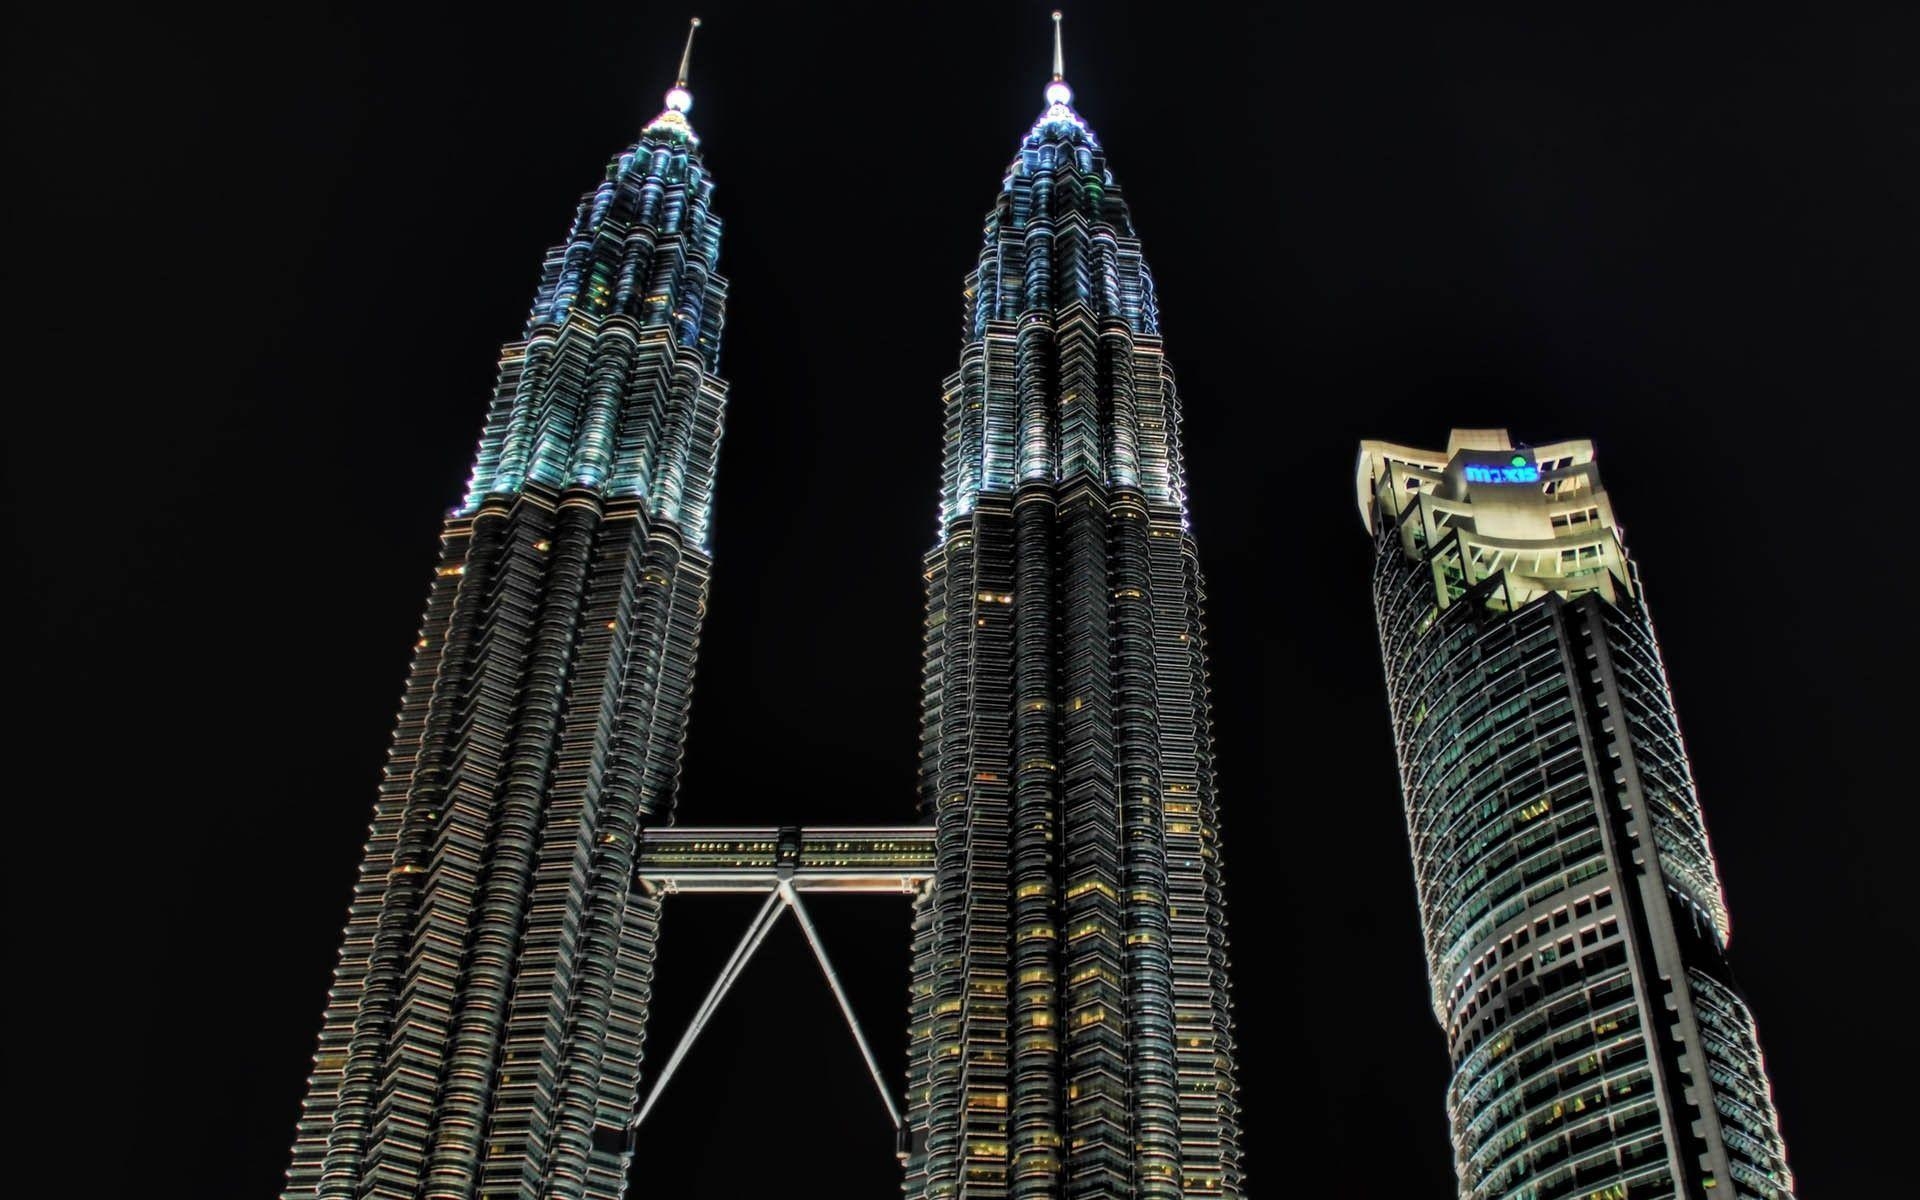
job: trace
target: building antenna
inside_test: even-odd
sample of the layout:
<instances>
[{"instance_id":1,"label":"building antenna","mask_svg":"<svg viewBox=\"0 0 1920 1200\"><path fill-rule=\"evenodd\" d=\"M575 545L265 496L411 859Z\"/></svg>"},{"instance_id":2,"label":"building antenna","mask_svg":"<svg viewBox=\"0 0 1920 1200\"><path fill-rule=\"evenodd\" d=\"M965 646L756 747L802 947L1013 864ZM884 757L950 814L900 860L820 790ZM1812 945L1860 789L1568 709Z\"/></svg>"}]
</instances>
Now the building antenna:
<instances>
[{"instance_id":1,"label":"building antenna","mask_svg":"<svg viewBox=\"0 0 1920 1200\"><path fill-rule=\"evenodd\" d=\"M695 33L701 24L700 18L695 16L691 18L685 47L680 62L676 82L676 87L685 88L688 81L691 54Z\"/></svg>"},{"instance_id":2,"label":"building antenna","mask_svg":"<svg viewBox=\"0 0 1920 1200\"><path fill-rule=\"evenodd\" d=\"M692 106L693 99L686 86L688 79L694 36L701 23L698 16L691 18L688 33L675 84L666 94L665 107L670 113L685 115Z\"/></svg>"},{"instance_id":3,"label":"building antenna","mask_svg":"<svg viewBox=\"0 0 1920 1200\"><path fill-rule=\"evenodd\" d=\"M1064 80L1064 60L1062 44L1062 12L1056 9L1052 14L1053 26L1053 64L1052 79L1045 92L1048 104L1064 106L1071 103L1072 92Z\"/></svg>"}]
</instances>

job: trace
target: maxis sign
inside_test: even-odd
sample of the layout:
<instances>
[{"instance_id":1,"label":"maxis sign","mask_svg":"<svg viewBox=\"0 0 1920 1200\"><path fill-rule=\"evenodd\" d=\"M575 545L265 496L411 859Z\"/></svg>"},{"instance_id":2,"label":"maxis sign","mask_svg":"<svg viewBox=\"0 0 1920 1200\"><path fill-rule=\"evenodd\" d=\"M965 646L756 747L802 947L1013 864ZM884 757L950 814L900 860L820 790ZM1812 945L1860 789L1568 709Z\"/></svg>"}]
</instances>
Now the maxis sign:
<instances>
[{"instance_id":1,"label":"maxis sign","mask_svg":"<svg viewBox=\"0 0 1920 1200\"><path fill-rule=\"evenodd\" d=\"M1492 484L1524 484L1540 482L1540 473L1538 467L1530 463L1524 456L1515 455L1507 465L1471 464L1464 467L1465 480L1469 483Z\"/></svg>"}]
</instances>

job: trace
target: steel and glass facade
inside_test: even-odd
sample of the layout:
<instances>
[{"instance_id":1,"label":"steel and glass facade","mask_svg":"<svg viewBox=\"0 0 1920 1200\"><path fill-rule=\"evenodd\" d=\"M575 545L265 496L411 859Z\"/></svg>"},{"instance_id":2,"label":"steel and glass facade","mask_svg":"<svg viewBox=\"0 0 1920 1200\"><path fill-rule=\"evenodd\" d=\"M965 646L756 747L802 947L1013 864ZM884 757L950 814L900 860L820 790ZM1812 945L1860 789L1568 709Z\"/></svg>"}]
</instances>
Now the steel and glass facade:
<instances>
[{"instance_id":1,"label":"steel and glass facade","mask_svg":"<svg viewBox=\"0 0 1920 1200\"><path fill-rule=\"evenodd\" d=\"M1009 166L966 287L961 362L944 386L945 447L937 542L923 563L927 598L920 803L935 827L936 877L915 909L905 1192L910 1197L1240 1196L1242 1188L1214 765L1206 680L1201 576L1187 516L1179 443L1180 402L1163 352L1154 284L1105 153L1056 74L1046 107Z\"/></svg>"},{"instance_id":2,"label":"steel and glass facade","mask_svg":"<svg viewBox=\"0 0 1920 1200\"><path fill-rule=\"evenodd\" d=\"M709 575L708 518L726 389L716 372L727 285L715 272L722 235L682 87L583 200L566 238L548 254L523 337L505 346L467 497L449 516L314 1062L284 1195L288 1198L618 1196L624 1192L660 901L634 883L639 831L671 818Z\"/></svg>"},{"instance_id":3,"label":"steel and glass facade","mask_svg":"<svg viewBox=\"0 0 1920 1200\"><path fill-rule=\"evenodd\" d=\"M1792 1184L1753 1020L1727 969L1729 920L1653 628L1588 442L1515 447L1503 431L1461 430L1443 453L1366 441L1356 471L1359 511L1376 541L1374 596L1436 1017L1447 1034L1454 1071L1447 1098L1461 1197L1474 1200L1723 1196L1791 1200Z\"/></svg>"},{"instance_id":4,"label":"steel and glass facade","mask_svg":"<svg viewBox=\"0 0 1920 1200\"><path fill-rule=\"evenodd\" d=\"M621 1196L637 1127L775 919L790 909L803 927L898 1129L909 1197L1236 1197L1242 1184L1200 573L1185 506L1177 392L1162 352L1154 285L1104 154L1062 79L1057 65L1045 108L1008 170L968 287L961 365L944 386L945 450L937 544L928 556L919 826L669 830L709 572L709 514L726 388L715 374L726 288L715 271L721 236L683 85L582 204L567 238L549 254L524 335L506 347L466 499L451 512L328 1007L285 1194L287 1200ZM822 891L914 896L907 1103L903 1114L834 975L800 893ZM643 1101L639 1073L663 900L697 892L765 892L767 901Z\"/></svg>"}]
</instances>

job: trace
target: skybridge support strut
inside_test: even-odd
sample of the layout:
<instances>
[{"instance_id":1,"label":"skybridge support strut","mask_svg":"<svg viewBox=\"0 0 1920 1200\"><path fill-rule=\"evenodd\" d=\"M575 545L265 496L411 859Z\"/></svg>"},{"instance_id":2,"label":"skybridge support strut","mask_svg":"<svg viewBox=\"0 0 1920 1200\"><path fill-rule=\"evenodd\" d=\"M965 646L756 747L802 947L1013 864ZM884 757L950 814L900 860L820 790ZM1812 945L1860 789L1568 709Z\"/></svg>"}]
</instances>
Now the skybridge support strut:
<instances>
[{"instance_id":1,"label":"skybridge support strut","mask_svg":"<svg viewBox=\"0 0 1920 1200\"><path fill-rule=\"evenodd\" d=\"M703 1028L779 917L781 894L776 892L769 895L719 976L630 1124L630 1128L637 1128L650 1111Z\"/></svg>"},{"instance_id":2,"label":"skybridge support strut","mask_svg":"<svg viewBox=\"0 0 1920 1200\"><path fill-rule=\"evenodd\" d=\"M789 882L783 881L778 894L784 897L799 923L846 1019L896 1131L903 1127L903 1117L886 1085L877 1062L845 992L827 956L825 948L798 895Z\"/></svg>"}]
</instances>

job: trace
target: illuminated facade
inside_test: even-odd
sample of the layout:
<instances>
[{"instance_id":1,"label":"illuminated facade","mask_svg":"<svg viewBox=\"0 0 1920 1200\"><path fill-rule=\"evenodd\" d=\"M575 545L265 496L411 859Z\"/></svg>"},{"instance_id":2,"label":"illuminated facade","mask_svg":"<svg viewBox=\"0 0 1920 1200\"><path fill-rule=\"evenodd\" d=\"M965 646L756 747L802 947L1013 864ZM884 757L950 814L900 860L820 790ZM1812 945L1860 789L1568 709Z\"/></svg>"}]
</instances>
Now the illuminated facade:
<instances>
[{"instance_id":1,"label":"illuminated facade","mask_svg":"<svg viewBox=\"0 0 1920 1200\"><path fill-rule=\"evenodd\" d=\"M285 1191L286 1198L620 1196L624 1190L659 912L658 897L634 885L639 830L671 816L709 573L708 516L726 387L716 374L726 286L715 272L722 229L710 209L712 187L689 123L684 64L665 108L582 201L566 239L548 254L523 338L505 346L468 496L450 515L324 1018Z\"/></svg>"},{"instance_id":2,"label":"illuminated facade","mask_svg":"<svg viewBox=\"0 0 1920 1200\"><path fill-rule=\"evenodd\" d=\"M620 1197L638 1129L777 919L795 914L895 1126L910 1198L1235 1197L1242 1193L1199 569L1184 503L1177 396L1161 351L1154 287L1102 151L1061 80L1056 13L1054 83L1007 176L972 278L960 370L945 385L946 447L938 544L928 556L920 825L677 829L670 826L708 575L708 517L726 387L715 374L726 286L714 272L720 237L682 75L663 111L583 202L567 239L549 254L524 337L506 347L467 498L450 516L294 1147L285 1200ZM915 898L906 1105L871 1050L802 898L821 891ZM764 894L763 905L643 1097L640 1070L662 907L670 895Z\"/></svg>"},{"instance_id":3,"label":"illuminated facade","mask_svg":"<svg viewBox=\"0 0 1920 1200\"><path fill-rule=\"evenodd\" d=\"M1644 596L1586 441L1516 448L1502 430L1455 431L1444 453L1365 441L1357 470L1358 506L1377 547L1374 595L1436 1016L1447 1033L1454 1071L1447 1098L1461 1198L1708 1197L1790 1200L1793 1187L1753 1021L1727 970L1728 916Z\"/></svg>"},{"instance_id":4,"label":"illuminated facade","mask_svg":"<svg viewBox=\"0 0 1920 1200\"><path fill-rule=\"evenodd\" d=\"M1046 107L1008 168L967 287L960 367L945 383L945 449L937 544L927 556L921 804L935 828L936 877L915 911L905 1192L910 1197L1240 1196L1242 1189L1200 575L1184 502L1177 393L1162 351L1155 287L1100 143L1076 111L1060 70L1057 56Z\"/></svg>"}]
</instances>

